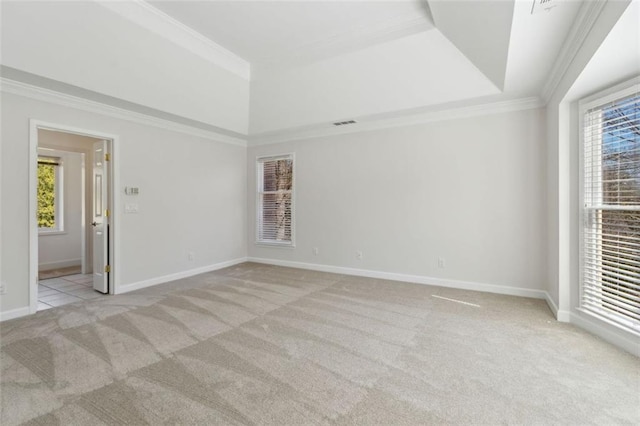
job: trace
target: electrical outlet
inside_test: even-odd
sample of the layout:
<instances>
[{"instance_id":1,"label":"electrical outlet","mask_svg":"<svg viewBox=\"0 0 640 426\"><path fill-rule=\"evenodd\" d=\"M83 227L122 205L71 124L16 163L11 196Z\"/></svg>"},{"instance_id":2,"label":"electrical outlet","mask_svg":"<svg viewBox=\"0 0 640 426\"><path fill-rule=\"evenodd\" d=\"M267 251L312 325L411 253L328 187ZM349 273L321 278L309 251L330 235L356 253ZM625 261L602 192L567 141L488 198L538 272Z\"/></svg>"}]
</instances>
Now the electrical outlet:
<instances>
[{"instance_id":1,"label":"electrical outlet","mask_svg":"<svg viewBox=\"0 0 640 426\"><path fill-rule=\"evenodd\" d=\"M193 252L188 252L188 260L190 261L194 261L195 257L195 253Z\"/></svg>"},{"instance_id":2,"label":"electrical outlet","mask_svg":"<svg viewBox=\"0 0 640 426\"><path fill-rule=\"evenodd\" d=\"M446 263L444 258L443 257L439 257L438 260L438 267L441 268L445 268Z\"/></svg>"},{"instance_id":3,"label":"electrical outlet","mask_svg":"<svg viewBox=\"0 0 640 426\"><path fill-rule=\"evenodd\" d=\"M318 255L319 253L319 249L318 247L314 247L313 249L313 253L314 255Z\"/></svg>"},{"instance_id":4,"label":"electrical outlet","mask_svg":"<svg viewBox=\"0 0 640 426\"><path fill-rule=\"evenodd\" d=\"M357 252L356 250L356 257L358 260L362 260L363 258L363 252L358 250Z\"/></svg>"}]
</instances>

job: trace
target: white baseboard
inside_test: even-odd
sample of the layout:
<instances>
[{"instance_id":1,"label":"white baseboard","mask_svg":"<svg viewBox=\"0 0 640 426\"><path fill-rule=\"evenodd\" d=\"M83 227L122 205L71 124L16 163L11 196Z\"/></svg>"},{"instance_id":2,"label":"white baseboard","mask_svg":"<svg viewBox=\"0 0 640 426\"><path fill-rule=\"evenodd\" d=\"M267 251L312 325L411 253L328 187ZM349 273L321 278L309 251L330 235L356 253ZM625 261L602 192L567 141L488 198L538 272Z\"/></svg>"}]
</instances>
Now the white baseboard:
<instances>
[{"instance_id":1,"label":"white baseboard","mask_svg":"<svg viewBox=\"0 0 640 426\"><path fill-rule=\"evenodd\" d=\"M52 262L39 263L38 268L39 271L44 271L69 267L76 266L81 266L82 261L79 257L78 259L70 259Z\"/></svg>"},{"instance_id":2,"label":"white baseboard","mask_svg":"<svg viewBox=\"0 0 640 426\"><path fill-rule=\"evenodd\" d=\"M552 298L549 293L545 291L545 300L549 308L552 312L554 317L557 318L558 312L558 308L555 302Z\"/></svg>"},{"instance_id":3,"label":"white baseboard","mask_svg":"<svg viewBox=\"0 0 640 426\"><path fill-rule=\"evenodd\" d=\"M189 277L196 275L221 269L239 264L247 261L247 258L240 258L218 263L176 273L150 279L129 284L116 286L115 294L121 294L160 284Z\"/></svg>"},{"instance_id":4,"label":"white baseboard","mask_svg":"<svg viewBox=\"0 0 640 426\"><path fill-rule=\"evenodd\" d=\"M17 318L25 316L30 314L30 310L29 305L25 307L19 308L3 312L0 312L0 322Z\"/></svg>"},{"instance_id":5,"label":"white baseboard","mask_svg":"<svg viewBox=\"0 0 640 426\"><path fill-rule=\"evenodd\" d=\"M570 312L563 310L559 310L555 302L552 298L549 293L545 291L545 300L547 304L552 312L555 318L560 322L570 322Z\"/></svg>"},{"instance_id":6,"label":"white baseboard","mask_svg":"<svg viewBox=\"0 0 640 426\"><path fill-rule=\"evenodd\" d=\"M544 299L558 321L571 323L635 355L640 357L640 343L632 338L628 338L620 334L610 330L594 321L572 312L559 310L552 298L547 291L473 282L387 272L326 265L252 257L235 259L134 283L120 286L116 290L116 294L121 294L156 285L236 265L247 261L264 264L348 275L382 279L420 284L517 296ZM0 322L25 316L31 314L28 306L0 313Z\"/></svg>"},{"instance_id":7,"label":"white baseboard","mask_svg":"<svg viewBox=\"0 0 640 426\"><path fill-rule=\"evenodd\" d=\"M245 258L239 258L210 265L177 273L155 278L126 285L118 286L117 285L115 294L121 294L148 287L155 285L172 281L220 269L242 263L248 260ZM28 306L4 312L0 312L0 322L28 315L31 313Z\"/></svg>"},{"instance_id":8,"label":"white baseboard","mask_svg":"<svg viewBox=\"0 0 640 426\"><path fill-rule=\"evenodd\" d=\"M261 258L250 257L246 259L251 262L280 266L334 273L340 274L382 279L428 285L501 294L541 299L546 299L545 291L539 290L506 286L466 281L437 278L425 276L404 274L336 266Z\"/></svg>"},{"instance_id":9,"label":"white baseboard","mask_svg":"<svg viewBox=\"0 0 640 426\"><path fill-rule=\"evenodd\" d=\"M640 338L636 337L635 340L631 336L627 337L613 331L612 331L598 323L597 320L592 320L582 315L572 312L570 314L570 322L575 325L593 334L614 345L627 351L636 356L640 357Z\"/></svg>"}]
</instances>

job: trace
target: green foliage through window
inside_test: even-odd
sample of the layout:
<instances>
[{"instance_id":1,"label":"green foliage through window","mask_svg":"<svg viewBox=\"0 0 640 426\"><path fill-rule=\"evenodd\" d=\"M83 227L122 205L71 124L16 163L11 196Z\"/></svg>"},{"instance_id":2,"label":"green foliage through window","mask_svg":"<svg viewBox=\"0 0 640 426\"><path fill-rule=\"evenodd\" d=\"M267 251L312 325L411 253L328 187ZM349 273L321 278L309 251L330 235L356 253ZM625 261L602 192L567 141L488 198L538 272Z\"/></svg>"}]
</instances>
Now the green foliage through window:
<instances>
[{"instance_id":1,"label":"green foliage through window","mask_svg":"<svg viewBox=\"0 0 640 426\"><path fill-rule=\"evenodd\" d=\"M56 201L56 168L59 166L51 159L39 159L38 164L38 189L37 193L38 205L38 228L56 228Z\"/></svg>"}]
</instances>

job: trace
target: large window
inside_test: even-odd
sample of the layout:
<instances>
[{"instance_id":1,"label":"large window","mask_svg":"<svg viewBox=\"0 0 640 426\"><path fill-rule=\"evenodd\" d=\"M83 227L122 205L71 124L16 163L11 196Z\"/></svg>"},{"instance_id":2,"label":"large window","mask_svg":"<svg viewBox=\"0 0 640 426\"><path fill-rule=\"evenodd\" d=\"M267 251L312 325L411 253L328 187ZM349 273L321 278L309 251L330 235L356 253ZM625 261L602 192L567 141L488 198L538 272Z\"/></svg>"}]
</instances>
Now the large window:
<instances>
[{"instance_id":1,"label":"large window","mask_svg":"<svg viewBox=\"0 0 640 426\"><path fill-rule=\"evenodd\" d=\"M293 246L294 242L293 218L294 214L293 194L294 172L294 162L293 155L283 155L279 156L257 158L257 243L272 244L288 246Z\"/></svg>"},{"instance_id":2,"label":"large window","mask_svg":"<svg viewBox=\"0 0 640 426\"><path fill-rule=\"evenodd\" d=\"M59 232L63 231L62 192L62 166L61 159L57 157L39 156L37 173L38 175L38 184L37 195L38 207L37 214L39 232L43 233L50 232Z\"/></svg>"},{"instance_id":3,"label":"large window","mask_svg":"<svg viewBox=\"0 0 640 426\"><path fill-rule=\"evenodd\" d=\"M636 86L581 105L583 125L583 154L582 158L583 188L582 274L581 288L581 309L633 332L640 333L640 95Z\"/></svg>"}]
</instances>

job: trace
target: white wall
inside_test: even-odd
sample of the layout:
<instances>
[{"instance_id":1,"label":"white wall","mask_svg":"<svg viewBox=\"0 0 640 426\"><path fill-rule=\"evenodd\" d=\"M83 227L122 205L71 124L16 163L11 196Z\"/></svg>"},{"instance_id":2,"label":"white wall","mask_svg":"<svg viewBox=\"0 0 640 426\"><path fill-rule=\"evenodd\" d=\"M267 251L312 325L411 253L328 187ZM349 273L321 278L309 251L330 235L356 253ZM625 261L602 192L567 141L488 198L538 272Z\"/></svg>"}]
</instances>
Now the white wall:
<instances>
[{"instance_id":1,"label":"white wall","mask_svg":"<svg viewBox=\"0 0 640 426\"><path fill-rule=\"evenodd\" d=\"M470 282L523 289L522 294L543 294L527 290L544 290L546 278L546 218L545 175L546 167L544 110L537 109L437 122L428 124L248 148L248 251L250 257L317 264ZM296 244L295 249L273 248L255 245L255 156L295 152ZM446 268L438 268L438 257L445 258ZM356 250L363 251L363 260L356 259ZM319 255L313 255L313 247L319 248Z\"/></svg>"},{"instance_id":2,"label":"white wall","mask_svg":"<svg viewBox=\"0 0 640 426\"><path fill-rule=\"evenodd\" d=\"M116 171L121 187L115 189L118 201L124 206L123 186L139 186L140 194L136 199L140 209L139 214L125 214L121 211L114 211L114 219L119 225L119 235L115 245L120 264L115 265L119 287L244 257L246 253L245 215L246 207L246 148L113 118L2 92L2 162L1 166L2 202L2 268L0 278L7 288L6 295L2 297L0 309L5 316L11 311L27 307L29 303L28 278L28 135L30 118L119 136L118 151L114 153ZM188 261L188 251L196 252L194 261Z\"/></svg>"},{"instance_id":3,"label":"white wall","mask_svg":"<svg viewBox=\"0 0 640 426\"><path fill-rule=\"evenodd\" d=\"M39 155L48 155L60 158L62 166L62 197L61 204L63 215L63 231L53 233L39 233L38 240L38 270L47 270L71 266L80 266L82 255L82 240L83 236L82 229L82 191L83 159L81 153L59 151L39 151Z\"/></svg>"},{"instance_id":4,"label":"white wall","mask_svg":"<svg viewBox=\"0 0 640 426\"><path fill-rule=\"evenodd\" d=\"M249 81L224 69L141 27L95 2L2 2L2 64L17 69L184 117L243 134L248 133Z\"/></svg>"},{"instance_id":5,"label":"white wall","mask_svg":"<svg viewBox=\"0 0 640 426\"><path fill-rule=\"evenodd\" d=\"M329 124L336 121L405 110L498 93L497 88L449 41L436 29L428 31L332 58L309 65L257 75L251 84L250 133L253 135L271 131L317 124Z\"/></svg>"}]
</instances>

